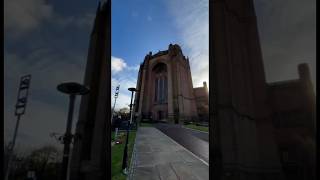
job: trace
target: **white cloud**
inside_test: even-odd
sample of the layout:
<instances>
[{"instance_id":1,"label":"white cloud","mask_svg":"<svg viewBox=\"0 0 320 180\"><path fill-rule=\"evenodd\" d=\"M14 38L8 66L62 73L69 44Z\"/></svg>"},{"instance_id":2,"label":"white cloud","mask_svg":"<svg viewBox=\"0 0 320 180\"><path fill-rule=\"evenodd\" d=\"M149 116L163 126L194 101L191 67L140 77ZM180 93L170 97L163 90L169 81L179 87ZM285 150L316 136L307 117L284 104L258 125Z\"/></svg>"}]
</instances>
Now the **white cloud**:
<instances>
[{"instance_id":1,"label":"white cloud","mask_svg":"<svg viewBox=\"0 0 320 180\"><path fill-rule=\"evenodd\" d=\"M120 85L120 89L118 99L117 98L116 110L124 107L128 107L128 104L130 104L131 93L127 89L131 87L136 87L138 72L140 65L137 65L129 66L123 58L117 57L112 56L111 60L112 62L112 77L111 81L112 87L112 102L111 102L113 107L114 101L114 95L116 87L116 86Z\"/></svg>"},{"instance_id":2,"label":"white cloud","mask_svg":"<svg viewBox=\"0 0 320 180\"><path fill-rule=\"evenodd\" d=\"M128 88L132 87L136 87L137 78L136 80L137 74L132 74L134 75L124 73L122 72L123 73L119 76L115 77L112 78L112 107L114 103L114 96L116 85L117 87L120 83L120 88L119 95L117 101L116 108L114 109L119 109L124 107L128 107L128 104L130 104L131 94L129 90L128 92ZM117 78L118 77L120 78Z\"/></svg>"},{"instance_id":3,"label":"white cloud","mask_svg":"<svg viewBox=\"0 0 320 180\"><path fill-rule=\"evenodd\" d=\"M111 69L113 73L116 73L122 71L125 67L126 69L127 65L123 59L116 57L112 56L111 59Z\"/></svg>"},{"instance_id":4,"label":"white cloud","mask_svg":"<svg viewBox=\"0 0 320 180\"><path fill-rule=\"evenodd\" d=\"M209 73L209 28L208 15L209 11L208 6L208 0L200 0L196 3L192 0L173 0L168 2L168 7L169 11L173 16L178 29L180 31L182 40L182 46L185 55L189 57L193 82L194 87L203 86L203 81L206 81L209 86Z\"/></svg>"},{"instance_id":5,"label":"white cloud","mask_svg":"<svg viewBox=\"0 0 320 180\"><path fill-rule=\"evenodd\" d=\"M18 0L4 0L4 28L6 33L10 33L10 35L19 36L22 34L29 32L34 29L38 27L44 21L51 18L53 13L52 5L47 4L45 0L30 0L26 1Z\"/></svg>"},{"instance_id":6,"label":"white cloud","mask_svg":"<svg viewBox=\"0 0 320 180\"><path fill-rule=\"evenodd\" d=\"M141 65L128 66L124 59L117 57L112 56L111 59L111 69L113 74L115 74L124 70L134 71L138 71L140 66Z\"/></svg>"}]
</instances>

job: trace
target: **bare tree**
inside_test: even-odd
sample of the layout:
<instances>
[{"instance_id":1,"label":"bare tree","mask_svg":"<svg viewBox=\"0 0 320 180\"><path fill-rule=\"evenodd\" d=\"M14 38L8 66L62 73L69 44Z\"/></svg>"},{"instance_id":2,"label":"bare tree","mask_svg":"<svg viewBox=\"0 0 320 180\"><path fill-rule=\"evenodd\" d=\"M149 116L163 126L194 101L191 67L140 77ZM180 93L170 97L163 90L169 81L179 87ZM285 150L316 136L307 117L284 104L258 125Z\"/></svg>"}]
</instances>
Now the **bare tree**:
<instances>
[{"instance_id":1,"label":"bare tree","mask_svg":"<svg viewBox=\"0 0 320 180\"><path fill-rule=\"evenodd\" d=\"M46 169L48 165L54 166L55 165L59 162L61 161L61 151L59 151L55 146L49 145L47 145L33 151L30 155L28 159L29 159L30 168L36 171L39 179L46 179L44 178L48 175L45 175ZM50 167L51 169L53 168L51 167Z\"/></svg>"}]
</instances>

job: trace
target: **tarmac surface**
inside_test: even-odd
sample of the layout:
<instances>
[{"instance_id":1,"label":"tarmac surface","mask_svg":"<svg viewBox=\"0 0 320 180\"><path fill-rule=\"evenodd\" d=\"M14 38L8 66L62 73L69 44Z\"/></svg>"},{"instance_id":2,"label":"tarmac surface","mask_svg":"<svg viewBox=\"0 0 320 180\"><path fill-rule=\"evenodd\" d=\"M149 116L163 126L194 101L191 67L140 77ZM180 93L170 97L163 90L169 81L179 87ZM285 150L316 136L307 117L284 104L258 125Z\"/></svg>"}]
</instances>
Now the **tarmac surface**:
<instances>
[{"instance_id":1,"label":"tarmac surface","mask_svg":"<svg viewBox=\"0 0 320 180\"><path fill-rule=\"evenodd\" d=\"M159 130L153 127L140 127L138 130L134 147L130 170L128 177L129 180L183 180L209 180L209 168L208 164L195 155L185 148L163 133Z\"/></svg>"},{"instance_id":2,"label":"tarmac surface","mask_svg":"<svg viewBox=\"0 0 320 180\"><path fill-rule=\"evenodd\" d=\"M184 126L180 125L168 124L160 123L155 125L155 127L184 147L206 162L207 163L209 163L209 142L208 144L209 139L209 135L208 133L183 127Z\"/></svg>"}]
</instances>

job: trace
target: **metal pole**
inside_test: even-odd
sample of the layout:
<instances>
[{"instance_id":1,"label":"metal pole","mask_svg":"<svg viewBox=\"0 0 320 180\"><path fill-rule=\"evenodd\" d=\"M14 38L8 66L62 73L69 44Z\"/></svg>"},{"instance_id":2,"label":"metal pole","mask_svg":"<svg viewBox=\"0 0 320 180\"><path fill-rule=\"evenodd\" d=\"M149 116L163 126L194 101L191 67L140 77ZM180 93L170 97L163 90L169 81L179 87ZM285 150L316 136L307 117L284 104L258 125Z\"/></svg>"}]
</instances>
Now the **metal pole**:
<instances>
[{"instance_id":1,"label":"metal pole","mask_svg":"<svg viewBox=\"0 0 320 180\"><path fill-rule=\"evenodd\" d=\"M73 111L74 109L75 96L76 95L72 94L68 97L70 97L69 108L67 124L66 132L64 137L63 140L64 145L63 158L62 165L61 180L67 180L68 164L69 159L70 145L72 138L71 130L72 126Z\"/></svg>"},{"instance_id":2,"label":"metal pole","mask_svg":"<svg viewBox=\"0 0 320 180\"><path fill-rule=\"evenodd\" d=\"M132 107L130 107L130 115L131 113L130 120L130 124L132 124L133 113L132 112ZM132 103L131 106L133 106Z\"/></svg>"},{"instance_id":3,"label":"metal pole","mask_svg":"<svg viewBox=\"0 0 320 180\"><path fill-rule=\"evenodd\" d=\"M116 88L115 96L115 100L112 110L111 119L111 123L112 123L114 111L116 103L116 102L118 95L120 86L119 84Z\"/></svg>"},{"instance_id":4,"label":"metal pole","mask_svg":"<svg viewBox=\"0 0 320 180\"><path fill-rule=\"evenodd\" d=\"M130 123L131 125L132 117L132 104L134 91L132 91L131 99L130 106Z\"/></svg>"},{"instance_id":5,"label":"metal pole","mask_svg":"<svg viewBox=\"0 0 320 180\"><path fill-rule=\"evenodd\" d=\"M127 174L127 162L128 146L129 132L129 128L131 120L129 122L128 120L127 130L126 145L125 143L124 153L122 165L122 169L125 174ZM131 99L130 108L130 115L132 118L132 103L133 95L134 91L132 91Z\"/></svg>"},{"instance_id":6,"label":"metal pole","mask_svg":"<svg viewBox=\"0 0 320 180\"><path fill-rule=\"evenodd\" d=\"M9 148L9 153L7 169L5 177L5 180L9 180L8 179L10 172L12 160L12 157L14 148L17 135L18 129L20 122L20 116L22 115L18 115L17 118L17 120L14 133L13 140L11 146Z\"/></svg>"},{"instance_id":7,"label":"metal pole","mask_svg":"<svg viewBox=\"0 0 320 180\"><path fill-rule=\"evenodd\" d=\"M117 97L115 97L115 101L112 109L111 119L111 123L112 123L114 111L116 103Z\"/></svg>"}]
</instances>

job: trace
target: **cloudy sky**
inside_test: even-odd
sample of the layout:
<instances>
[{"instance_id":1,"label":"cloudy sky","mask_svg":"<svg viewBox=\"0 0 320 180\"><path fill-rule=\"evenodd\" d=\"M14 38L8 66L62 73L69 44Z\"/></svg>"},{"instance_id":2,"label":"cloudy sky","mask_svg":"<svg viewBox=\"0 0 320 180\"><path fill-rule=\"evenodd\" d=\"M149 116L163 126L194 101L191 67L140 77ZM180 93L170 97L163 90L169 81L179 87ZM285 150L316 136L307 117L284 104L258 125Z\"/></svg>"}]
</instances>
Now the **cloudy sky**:
<instances>
[{"instance_id":1,"label":"cloudy sky","mask_svg":"<svg viewBox=\"0 0 320 180\"><path fill-rule=\"evenodd\" d=\"M73 81L82 83L86 61L89 38L98 0L30 0L26 1L18 0L4 0L4 28L5 32L4 57L4 78L5 82L4 95L4 123L5 140L12 137L15 122L14 111L18 85L20 76L27 74L32 74L31 88L26 113L22 118L17 142L19 146L30 147L49 143L59 145L56 141L48 135L53 132L64 134L66 124L68 103L68 97L56 91L56 87L60 82ZM130 103L130 95L127 88L135 86L139 65L149 51L156 52L167 49L170 43L178 43L182 48L184 54L189 57L192 69L193 86L201 86L203 81L208 81L208 0L175 0L113 0L112 7L112 90L120 83L120 92L116 109L126 106ZM296 65L303 62L309 63L314 84L315 82L315 0L300 1L296 0L255 0L261 42L262 46L266 76L268 82L298 78ZM79 98L77 99L74 123L78 115Z\"/></svg>"},{"instance_id":2,"label":"cloudy sky","mask_svg":"<svg viewBox=\"0 0 320 180\"><path fill-rule=\"evenodd\" d=\"M315 88L316 84L316 0L254 0L255 4L261 43L263 54L266 77L267 81L271 82L298 78L297 67L298 63L308 63L310 68L312 81Z\"/></svg>"},{"instance_id":3,"label":"cloudy sky","mask_svg":"<svg viewBox=\"0 0 320 180\"><path fill-rule=\"evenodd\" d=\"M170 43L174 44L176 43L180 45L185 56L189 56L192 69L193 83L194 86L202 86L204 80L208 82L208 5L208 0L200 0L195 3L191 0L136 0L132 1L126 0L113 1L112 8L112 57L113 63L112 68L113 78L112 76L113 90L120 83L120 92L117 101L116 109L123 107L128 107L130 100L130 93L127 89L135 86L140 63L142 63L146 54L152 51L154 55L160 50L167 50Z\"/></svg>"}]
</instances>

